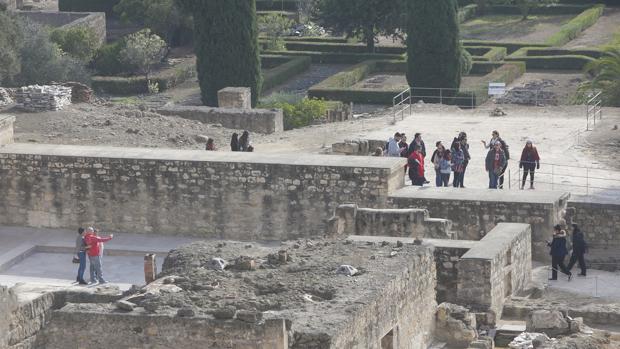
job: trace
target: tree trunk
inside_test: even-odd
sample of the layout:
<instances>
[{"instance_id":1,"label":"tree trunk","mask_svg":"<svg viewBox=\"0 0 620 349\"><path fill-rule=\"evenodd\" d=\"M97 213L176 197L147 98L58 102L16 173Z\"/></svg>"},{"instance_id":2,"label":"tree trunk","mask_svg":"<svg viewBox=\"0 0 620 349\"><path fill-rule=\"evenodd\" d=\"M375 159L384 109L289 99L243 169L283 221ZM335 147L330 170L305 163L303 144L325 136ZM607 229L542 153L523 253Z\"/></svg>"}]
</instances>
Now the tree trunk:
<instances>
[{"instance_id":1,"label":"tree trunk","mask_svg":"<svg viewBox=\"0 0 620 349\"><path fill-rule=\"evenodd\" d=\"M367 50L370 54L375 52L375 36L374 29L373 27L369 27L365 29L364 30L364 38L366 42Z\"/></svg>"}]
</instances>

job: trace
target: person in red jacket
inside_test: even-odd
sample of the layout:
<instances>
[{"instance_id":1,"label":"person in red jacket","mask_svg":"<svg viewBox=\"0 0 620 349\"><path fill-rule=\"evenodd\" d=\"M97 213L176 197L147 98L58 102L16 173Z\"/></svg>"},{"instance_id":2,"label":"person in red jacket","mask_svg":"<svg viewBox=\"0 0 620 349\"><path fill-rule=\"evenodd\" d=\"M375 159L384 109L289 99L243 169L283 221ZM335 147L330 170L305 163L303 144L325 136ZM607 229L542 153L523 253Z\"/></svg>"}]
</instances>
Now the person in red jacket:
<instances>
[{"instance_id":1,"label":"person in red jacket","mask_svg":"<svg viewBox=\"0 0 620 349\"><path fill-rule=\"evenodd\" d=\"M426 181L424 174L424 157L421 151L421 147L419 145L415 144L413 148L413 151L408 158L409 176L414 186L422 186Z\"/></svg>"},{"instance_id":2,"label":"person in red jacket","mask_svg":"<svg viewBox=\"0 0 620 349\"><path fill-rule=\"evenodd\" d=\"M103 278L101 258L101 253L103 249L103 243L109 241L113 238L113 233L108 237L101 237L97 236L94 228L88 227L85 234L84 239L90 264L90 284L95 284L98 280L99 284L104 284L108 282Z\"/></svg>"},{"instance_id":3,"label":"person in red jacket","mask_svg":"<svg viewBox=\"0 0 620 349\"><path fill-rule=\"evenodd\" d=\"M531 140L528 140L522 152L519 167L523 169L523 175L521 189L524 189L527 177L529 171L530 177L530 189L534 189L534 175L535 169L540 169L540 158L536 148L533 144Z\"/></svg>"}]
</instances>

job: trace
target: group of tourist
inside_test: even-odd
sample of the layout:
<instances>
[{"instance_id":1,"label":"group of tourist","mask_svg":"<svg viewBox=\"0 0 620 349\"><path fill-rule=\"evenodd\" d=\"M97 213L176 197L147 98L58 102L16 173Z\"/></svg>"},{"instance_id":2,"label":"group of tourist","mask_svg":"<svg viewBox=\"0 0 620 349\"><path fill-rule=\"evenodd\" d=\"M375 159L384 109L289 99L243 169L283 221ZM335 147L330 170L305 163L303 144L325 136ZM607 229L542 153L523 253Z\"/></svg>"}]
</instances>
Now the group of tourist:
<instances>
[{"instance_id":1,"label":"group of tourist","mask_svg":"<svg viewBox=\"0 0 620 349\"><path fill-rule=\"evenodd\" d=\"M92 227L89 227L85 229L80 227L78 230L78 235L75 244L75 254L73 260L76 264L79 264L76 281L81 285L100 283L104 284L108 282L103 278L102 256L103 258L103 243L113 239L113 233L106 237L99 236L98 231ZM88 283L84 280L84 275L86 267L86 262L87 256L89 261L90 279Z\"/></svg>"},{"instance_id":2,"label":"group of tourist","mask_svg":"<svg viewBox=\"0 0 620 349\"><path fill-rule=\"evenodd\" d=\"M453 140L449 148L444 145L442 141L437 141L435 149L430 160L433 165L435 173L435 185L440 188L449 186L450 178L453 173L452 187L464 188L464 180L466 169L471 159L466 132L461 132ZM411 144L407 144L407 139L405 133L398 132L386 142L385 150L378 149L374 155L378 156L382 155L390 157L404 157L408 159L407 168L412 185L419 186L430 183L425 177L424 162L426 155L426 148L420 132L416 133ZM509 146L500 136L498 131L493 131L490 142L480 141L488 151L485 160L485 169L488 173L489 179L489 189L502 189L504 185L504 175L508 166L508 160L510 159ZM528 175L530 179L530 189L534 189L534 171L540 168L540 159L537 150L529 139L522 152L519 165L523 170L523 176L520 188L524 189Z\"/></svg>"},{"instance_id":3,"label":"group of tourist","mask_svg":"<svg viewBox=\"0 0 620 349\"><path fill-rule=\"evenodd\" d=\"M557 274L558 270L568 276L568 280L570 281L572 277L572 268L578 261L581 272L577 275L586 277L586 266L584 256L588 248L584 235L579 228L577 224L572 224L572 251L568 266L565 267L564 260L568 252L566 244L567 233L560 225L555 225L553 233L553 238L551 241L547 241L547 244L550 248L550 254L552 258L552 263L551 278L548 280L557 280Z\"/></svg>"},{"instance_id":4,"label":"group of tourist","mask_svg":"<svg viewBox=\"0 0 620 349\"><path fill-rule=\"evenodd\" d=\"M237 133L233 133L231 137L230 148L231 146L231 151L236 152L240 151L243 152L253 152L254 148L250 141L250 134L246 129L242 134L240 138ZM217 151L215 144L214 139L208 137L205 150L210 151Z\"/></svg>"}]
</instances>

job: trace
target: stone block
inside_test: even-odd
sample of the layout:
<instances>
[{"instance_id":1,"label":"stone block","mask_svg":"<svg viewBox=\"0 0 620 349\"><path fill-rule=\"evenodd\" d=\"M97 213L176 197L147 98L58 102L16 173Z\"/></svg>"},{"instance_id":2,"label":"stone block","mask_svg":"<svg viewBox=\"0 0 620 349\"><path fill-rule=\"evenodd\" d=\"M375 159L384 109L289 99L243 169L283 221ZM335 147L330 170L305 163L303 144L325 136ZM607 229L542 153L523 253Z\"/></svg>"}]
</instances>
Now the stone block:
<instances>
[{"instance_id":1,"label":"stone block","mask_svg":"<svg viewBox=\"0 0 620 349\"><path fill-rule=\"evenodd\" d=\"M560 311L544 310L534 310L529 316L526 323L526 331L531 332L540 332L552 337L567 334L569 331L569 324L564 315Z\"/></svg>"},{"instance_id":2,"label":"stone block","mask_svg":"<svg viewBox=\"0 0 620 349\"><path fill-rule=\"evenodd\" d=\"M251 89L248 87L228 87L218 91L218 106L222 108L251 109Z\"/></svg>"}]
</instances>

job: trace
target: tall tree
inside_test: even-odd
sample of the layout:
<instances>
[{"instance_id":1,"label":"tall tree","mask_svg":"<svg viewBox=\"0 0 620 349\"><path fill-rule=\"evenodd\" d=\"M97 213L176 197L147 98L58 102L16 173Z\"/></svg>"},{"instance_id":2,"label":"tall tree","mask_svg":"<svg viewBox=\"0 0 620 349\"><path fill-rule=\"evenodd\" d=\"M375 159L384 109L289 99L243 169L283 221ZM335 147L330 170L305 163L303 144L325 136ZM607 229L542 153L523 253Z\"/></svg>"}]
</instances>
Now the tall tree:
<instances>
[{"instance_id":1,"label":"tall tree","mask_svg":"<svg viewBox=\"0 0 620 349\"><path fill-rule=\"evenodd\" d=\"M407 78L409 85L413 87L458 89L461 81L461 47L459 41L459 30L457 14L457 5L455 0L409 0L407 11L407 57L408 63Z\"/></svg>"},{"instance_id":2,"label":"tall tree","mask_svg":"<svg viewBox=\"0 0 620 349\"><path fill-rule=\"evenodd\" d=\"M197 57L197 69L203 103L210 106L217 106L217 91L226 87L250 87L252 91L252 105L255 105L261 90L262 80L258 44L258 36L255 0L176 0L185 9L192 12L194 19L194 44Z\"/></svg>"},{"instance_id":3,"label":"tall tree","mask_svg":"<svg viewBox=\"0 0 620 349\"><path fill-rule=\"evenodd\" d=\"M345 33L347 37L359 37L365 42L369 52L374 52L376 39L379 35L394 36L398 36L400 30L403 26L404 22L402 14L405 6L403 0L318 0L316 5L314 17L319 24L336 32L341 33Z\"/></svg>"}]
</instances>

